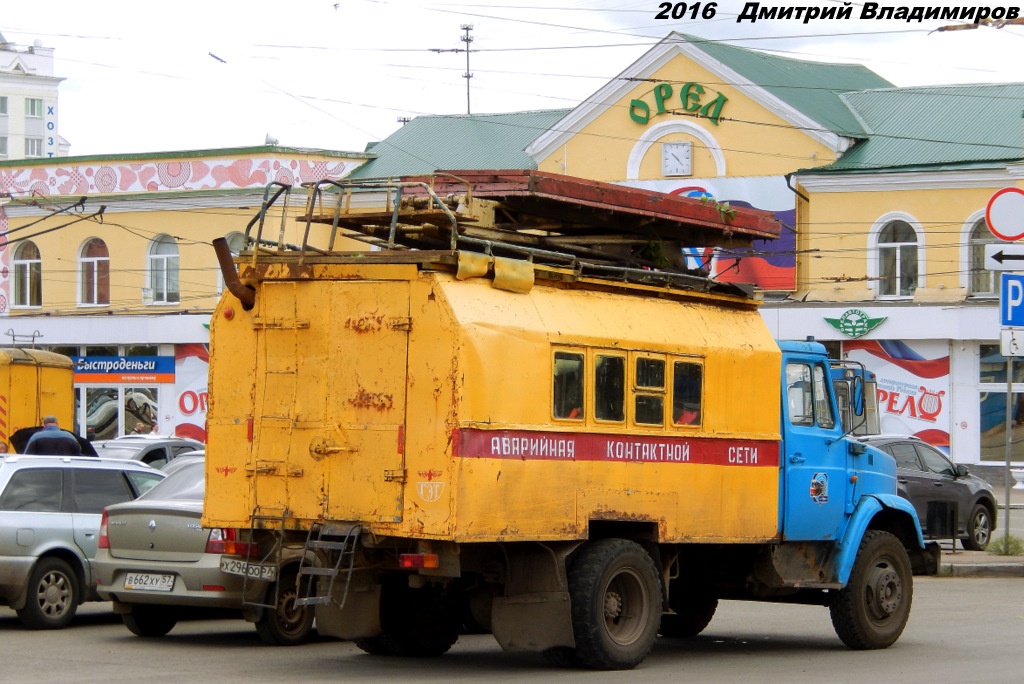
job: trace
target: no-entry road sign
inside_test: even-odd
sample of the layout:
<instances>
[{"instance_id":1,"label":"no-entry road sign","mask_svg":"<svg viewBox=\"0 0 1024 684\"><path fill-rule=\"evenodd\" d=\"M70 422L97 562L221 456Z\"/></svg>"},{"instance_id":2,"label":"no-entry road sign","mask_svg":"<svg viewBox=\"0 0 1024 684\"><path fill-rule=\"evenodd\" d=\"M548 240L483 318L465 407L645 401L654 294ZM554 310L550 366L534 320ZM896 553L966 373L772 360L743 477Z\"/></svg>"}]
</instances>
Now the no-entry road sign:
<instances>
[{"instance_id":1,"label":"no-entry road sign","mask_svg":"<svg viewBox=\"0 0 1024 684\"><path fill-rule=\"evenodd\" d=\"M990 199L986 208L986 222L992 234L1003 240L1014 241L1024 237L1024 191L1015 187L1009 187L997 191Z\"/></svg>"}]
</instances>

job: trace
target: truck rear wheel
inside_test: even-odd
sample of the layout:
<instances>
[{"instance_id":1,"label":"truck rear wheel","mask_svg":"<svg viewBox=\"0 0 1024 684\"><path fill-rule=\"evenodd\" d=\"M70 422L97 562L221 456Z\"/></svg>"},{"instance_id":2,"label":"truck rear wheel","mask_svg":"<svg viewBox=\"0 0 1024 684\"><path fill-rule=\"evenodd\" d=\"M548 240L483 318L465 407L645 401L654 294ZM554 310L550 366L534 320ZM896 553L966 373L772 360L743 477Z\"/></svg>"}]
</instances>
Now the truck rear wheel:
<instances>
[{"instance_id":1,"label":"truck rear wheel","mask_svg":"<svg viewBox=\"0 0 1024 684\"><path fill-rule=\"evenodd\" d=\"M260 618L255 625L258 634L263 642L269 645L291 646L305 643L309 638L313 628L314 610L313 606L296 606L295 599L306 594L305 590L309 579L305 578L300 588L297 575L293 571L284 573L279 580L278 587L271 587L270 598L277 597L275 608L265 608Z\"/></svg>"},{"instance_id":2,"label":"truck rear wheel","mask_svg":"<svg viewBox=\"0 0 1024 684\"><path fill-rule=\"evenodd\" d=\"M900 541L892 534L879 530L868 530L861 541L849 581L843 589L836 593L829 606L832 622L836 633L847 646L854 649L878 649L888 647L900 637L909 617L913 593L911 565L905 549Z\"/></svg>"},{"instance_id":3,"label":"truck rear wheel","mask_svg":"<svg viewBox=\"0 0 1024 684\"><path fill-rule=\"evenodd\" d=\"M572 563L569 579L573 632L576 644L574 659L584 667L609 670L631 669L644 660L653 646L660 624L662 598L661 581L653 560L643 548L634 542L622 539L604 539L583 546Z\"/></svg>"},{"instance_id":4,"label":"truck rear wheel","mask_svg":"<svg viewBox=\"0 0 1024 684\"><path fill-rule=\"evenodd\" d=\"M465 612L456 597L442 587L430 585L417 589L410 588L403 577L398 581L385 583L382 587L380 613L382 632L380 636L356 639L355 644L364 651L373 655L390 655L408 657L435 657L447 652L457 640Z\"/></svg>"}]
</instances>

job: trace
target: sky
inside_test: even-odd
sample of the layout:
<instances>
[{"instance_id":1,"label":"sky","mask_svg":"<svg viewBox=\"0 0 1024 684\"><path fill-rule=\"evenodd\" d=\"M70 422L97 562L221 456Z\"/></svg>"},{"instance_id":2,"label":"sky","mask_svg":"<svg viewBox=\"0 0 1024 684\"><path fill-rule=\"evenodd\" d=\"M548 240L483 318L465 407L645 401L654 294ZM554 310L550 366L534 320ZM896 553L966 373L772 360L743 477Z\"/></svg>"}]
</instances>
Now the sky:
<instances>
[{"instance_id":1,"label":"sky","mask_svg":"<svg viewBox=\"0 0 1024 684\"><path fill-rule=\"evenodd\" d=\"M1024 24L938 32L952 21L786 20L736 21L747 0L688 3L686 20L656 19L663 5L681 5L660 0L337 0L178 0L173 3L149 3L136 0L49 0L45 3L6 3L0 16L0 32L10 44L55 47L55 75L64 78L59 90L59 132L71 145L71 155L144 153L263 145L269 135L283 146L357 152L397 130L400 118L429 114L465 114L468 108L474 114L574 107L673 31L802 59L862 64L898 86L965 83L1024 82ZM878 0L879 6L1009 7L1011 3L930 3ZM764 0L762 7L842 7L838 0L795 2ZM471 26L468 80L463 26ZM694 6L714 17L689 19ZM855 0L851 5L856 18L866 3Z\"/></svg>"}]
</instances>

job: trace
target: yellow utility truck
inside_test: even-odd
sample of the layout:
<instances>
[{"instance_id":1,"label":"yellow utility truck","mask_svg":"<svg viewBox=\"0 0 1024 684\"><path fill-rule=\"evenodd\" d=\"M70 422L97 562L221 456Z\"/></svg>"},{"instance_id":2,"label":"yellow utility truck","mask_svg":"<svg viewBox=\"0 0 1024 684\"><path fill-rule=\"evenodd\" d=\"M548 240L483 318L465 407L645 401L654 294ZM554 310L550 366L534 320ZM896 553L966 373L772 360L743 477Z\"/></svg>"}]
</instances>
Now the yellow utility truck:
<instances>
[{"instance_id":1,"label":"yellow utility truck","mask_svg":"<svg viewBox=\"0 0 1024 684\"><path fill-rule=\"evenodd\" d=\"M0 353L0 451L7 453L17 451L16 446L27 441L29 430L16 435L20 430L41 426L46 415L55 415L63 428L70 429L73 423L74 405L73 387L74 363L69 357L51 352L28 348L1 348Z\"/></svg>"},{"instance_id":2,"label":"yellow utility truck","mask_svg":"<svg viewBox=\"0 0 1024 684\"><path fill-rule=\"evenodd\" d=\"M910 612L913 575L937 571L938 547L925 545L913 508L897 496L893 458L849 438L841 423L825 348L813 341L776 343L749 294L677 259L681 245L736 244L778 235L780 225L765 213L602 183L529 172L464 172L398 181L334 182L309 186L302 221L275 223L291 188L269 188L264 206L246 230L248 248L233 257L222 240L216 244L227 288L213 316L204 527L235 528L252 539L249 558L224 558L224 568L259 579L263 568L294 558L299 586L271 588L263 610L298 590L297 605L315 605L319 633L350 639L372 655L433 656L446 652L466 628L491 632L504 650L541 651L554 663L598 669L626 669L643 662L656 639L695 636L711 621L720 599L745 599L827 605L838 637L855 649L884 648L900 637Z\"/></svg>"}]
</instances>

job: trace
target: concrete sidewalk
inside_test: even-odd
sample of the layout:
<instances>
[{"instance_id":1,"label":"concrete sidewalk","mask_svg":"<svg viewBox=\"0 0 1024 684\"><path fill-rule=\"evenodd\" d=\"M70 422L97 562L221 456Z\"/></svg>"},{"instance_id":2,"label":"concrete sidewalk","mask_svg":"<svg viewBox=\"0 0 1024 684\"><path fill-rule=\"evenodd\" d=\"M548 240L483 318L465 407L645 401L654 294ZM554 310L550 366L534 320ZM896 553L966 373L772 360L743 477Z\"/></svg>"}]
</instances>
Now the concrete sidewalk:
<instances>
[{"instance_id":1,"label":"concrete sidewalk","mask_svg":"<svg viewBox=\"0 0 1024 684\"><path fill-rule=\"evenodd\" d=\"M959 542L953 543L948 540L940 542L942 549L939 576L968 577L1024 577L1024 556L1001 556L985 551L966 551ZM1005 486L1002 484L1003 470L998 468L993 477L985 477L994 474L978 472L979 468L972 467L972 473L979 475L999 484L992 484L1000 508L997 512L996 530L993 534L990 548L1004 536L1006 509L1002 507L1006 492ZM1011 536L1024 539L1024 489L1010 489Z\"/></svg>"},{"instance_id":2,"label":"concrete sidewalk","mask_svg":"<svg viewBox=\"0 0 1024 684\"><path fill-rule=\"evenodd\" d=\"M956 551L950 551L949 542L944 542L942 546L939 575L957 577L1024 577L1024 556L1000 556L984 551L966 551L959 547Z\"/></svg>"}]
</instances>

